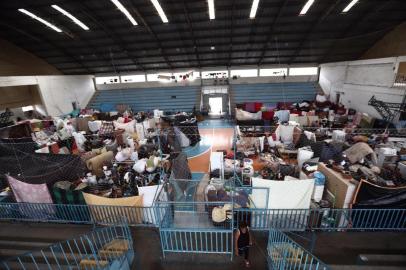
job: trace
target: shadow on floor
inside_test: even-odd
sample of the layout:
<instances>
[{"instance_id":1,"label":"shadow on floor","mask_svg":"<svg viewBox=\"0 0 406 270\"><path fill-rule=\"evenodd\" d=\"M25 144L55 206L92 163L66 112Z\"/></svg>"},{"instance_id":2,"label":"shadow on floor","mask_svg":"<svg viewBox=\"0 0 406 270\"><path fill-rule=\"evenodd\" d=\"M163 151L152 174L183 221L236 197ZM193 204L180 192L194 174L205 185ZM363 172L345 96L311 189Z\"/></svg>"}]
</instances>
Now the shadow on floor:
<instances>
[{"instance_id":1,"label":"shadow on floor","mask_svg":"<svg viewBox=\"0 0 406 270\"><path fill-rule=\"evenodd\" d=\"M134 247L136 254L136 261L132 269L155 270L231 270L246 269L242 258L236 257L231 261L230 255L212 255L206 254L202 255L186 253L166 253L165 259L163 259L161 250L158 230L154 229L144 229L138 228L133 230ZM252 265L251 269L267 269L266 263L265 250L267 239L267 235L262 233L255 233L254 236L256 244L251 251L250 257Z\"/></svg>"}]
</instances>

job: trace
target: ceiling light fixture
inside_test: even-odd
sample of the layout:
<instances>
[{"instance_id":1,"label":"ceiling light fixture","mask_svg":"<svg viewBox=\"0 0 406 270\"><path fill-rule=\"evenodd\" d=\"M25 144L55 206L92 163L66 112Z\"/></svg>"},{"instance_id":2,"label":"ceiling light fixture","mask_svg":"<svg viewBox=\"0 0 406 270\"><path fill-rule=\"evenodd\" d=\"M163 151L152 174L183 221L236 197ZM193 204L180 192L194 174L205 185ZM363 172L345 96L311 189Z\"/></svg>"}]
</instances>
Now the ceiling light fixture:
<instances>
[{"instance_id":1,"label":"ceiling light fixture","mask_svg":"<svg viewBox=\"0 0 406 270\"><path fill-rule=\"evenodd\" d=\"M89 27L88 27L78 19L75 17L70 13L63 9L57 5L51 5L51 7L58 11L69 18L75 23L81 27L81 28L85 30L89 30Z\"/></svg>"},{"instance_id":2,"label":"ceiling light fixture","mask_svg":"<svg viewBox=\"0 0 406 270\"><path fill-rule=\"evenodd\" d=\"M168 23L168 20L159 2L157 1L159 0L151 0L151 1L153 4L158 13L161 18L161 19L163 22L164 23Z\"/></svg>"},{"instance_id":3,"label":"ceiling light fixture","mask_svg":"<svg viewBox=\"0 0 406 270\"><path fill-rule=\"evenodd\" d=\"M305 15L313 4L315 0L308 0L307 2L302 9L300 13L300 15Z\"/></svg>"},{"instance_id":4,"label":"ceiling light fixture","mask_svg":"<svg viewBox=\"0 0 406 270\"><path fill-rule=\"evenodd\" d=\"M126 8L117 0L111 0L111 2L115 4L118 9L127 17L134 26L138 25L138 24Z\"/></svg>"},{"instance_id":5,"label":"ceiling light fixture","mask_svg":"<svg viewBox=\"0 0 406 270\"><path fill-rule=\"evenodd\" d=\"M44 24L57 32L64 32L61 29L49 22L28 11L24 9L18 9L19 12L23 13L40 22Z\"/></svg>"},{"instance_id":6,"label":"ceiling light fixture","mask_svg":"<svg viewBox=\"0 0 406 270\"><path fill-rule=\"evenodd\" d=\"M256 16L257 11L259 3L259 0L253 0L253 1L250 13L250 19L254 19Z\"/></svg>"},{"instance_id":7,"label":"ceiling light fixture","mask_svg":"<svg viewBox=\"0 0 406 270\"><path fill-rule=\"evenodd\" d=\"M215 18L215 13L214 0L208 0L209 16L210 20L216 19Z\"/></svg>"},{"instance_id":8,"label":"ceiling light fixture","mask_svg":"<svg viewBox=\"0 0 406 270\"><path fill-rule=\"evenodd\" d=\"M343 10L342 12L345 13L349 11L359 0L352 0Z\"/></svg>"}]
</instances>

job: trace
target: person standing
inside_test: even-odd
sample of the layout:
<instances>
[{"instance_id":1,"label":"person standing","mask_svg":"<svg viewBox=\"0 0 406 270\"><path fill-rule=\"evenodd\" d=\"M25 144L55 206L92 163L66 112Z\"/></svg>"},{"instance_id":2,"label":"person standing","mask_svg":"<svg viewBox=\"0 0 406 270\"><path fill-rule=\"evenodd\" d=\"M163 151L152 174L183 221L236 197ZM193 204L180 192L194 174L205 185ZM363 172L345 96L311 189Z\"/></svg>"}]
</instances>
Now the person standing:
<instances>
[{"instance_id":1,"label":"person standing","mask_svg":"<svg viewBox=\"0 0 406 270\"><path fill-rule=\"evenodd\" d=\"M252 237L248 227L245 221L241 221L237 230L235 234L235 254L237 254L237 256L244 256L245 265L247 268L250 267L249 254L249 249L251 245L252 247Z\"/></svg>"}]
</instances>

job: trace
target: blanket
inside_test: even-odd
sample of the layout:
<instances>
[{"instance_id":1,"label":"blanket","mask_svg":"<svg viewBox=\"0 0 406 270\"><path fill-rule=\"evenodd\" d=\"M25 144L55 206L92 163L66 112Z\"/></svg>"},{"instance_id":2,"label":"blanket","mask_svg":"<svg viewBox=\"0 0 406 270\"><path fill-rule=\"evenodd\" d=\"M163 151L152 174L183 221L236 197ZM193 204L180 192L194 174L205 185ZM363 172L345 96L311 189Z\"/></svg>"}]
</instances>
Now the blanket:
<instances>
[{"instance_id":1,"label":"blanket","mask_svg":"<svg viewBox=\"0 0 406 270\"><path fill-rule=\"evenodd\" d=\"M304 180L278 181L270 180L266 180L258 178L252 178L252 185L254 188L258 187L262 187L269 188L269 193L268 198L265 197L265 193L261 190L254 189L252 194L252 198L256 208L281 209L309 209L310 205L311 196L313 191L314 185L314 179ZM268 199L268 205L265 204Z\"/></svg>"},{"instance_id":2,"label":"blanket","mask_svg":"<svg viewBox=\"0 0 406 270\"><path fill-rule=\"evenodd\" d=\"M7 179L13 192L16 202L35 203L53 203L50 193L46 184L31 184L25 183L14 178L10 176L7 176Z\"/></svg>"},{"instance_id":3,"label":"blanket","mask_svg":"<svg viewBox=\"0 0 406 270\"><path fill-rule=\"evenodd\" d=\"M103 165L106 163L111 163L111 162L113 159L114 155L112 151L108 151L108 152L101 153L101 154L94 157L86 161L87 168L93 172L93 174L94 174L100 177L101 176L103 176Z\"/></svg>"},{"instance_id":4,"label":"blanket","mask_svg":"<svg viewBox=\"0 0 406 270\"><path fill-rule=\"evenodd\" d=\"M239 109L236 108L235 111L236 112L235 116L238 121L249 120L261 120L262 118L262 112L260 111L256 113L252 113Z\"/></svg>"},{"instance_id":5,"label":"blanket","mask_svg":"<svg viewBox=\"0 0 406 270\"><path fill-rule=\"evenodd\" d=\"M85 200L87 205L92 206L91 211L92 220L97 223L113 223L121 221L122 217L126 218L128 223L133 224L138 224L142 223L143 213L143 209L141 208L143 205L143 196L135 196L120 198L107 198L83 192L83 196ZM96 206L121 206L119 207L98 207Z\"/></svg>"}]
</instances>

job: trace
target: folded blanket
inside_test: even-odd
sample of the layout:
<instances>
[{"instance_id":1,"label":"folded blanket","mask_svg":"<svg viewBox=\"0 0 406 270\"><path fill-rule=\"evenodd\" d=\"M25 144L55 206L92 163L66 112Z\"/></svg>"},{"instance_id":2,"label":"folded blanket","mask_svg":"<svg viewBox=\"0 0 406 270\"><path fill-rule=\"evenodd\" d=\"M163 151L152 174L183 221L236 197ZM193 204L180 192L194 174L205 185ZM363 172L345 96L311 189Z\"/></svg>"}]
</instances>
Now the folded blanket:
<instances>
[{"instance_id":1,"label":"folded blanket","mask_svg":"<svg viewBox=\"0 0 406 270\"><path fill-rule=\"evenodd\" d=\"M103 153L92 158L86 161L87 168L92 171L92 173L100 177L101 176L103 175L103 168L102 168L105 163L111 163L112 159L113 159L114 155L112 151L108 151L108 152Z\"/></svg>"},{"instance_id":2,"label":"folded blanket","mask_svg":"<svg viewBox=\"0 0 406 270\"><path fill-rule=\"evenodd\" d=\"M262 112L260 111L256 113L252 113L239 109L236 108L235 110L236 112L236 119L240 121L249 120L261 120L262 118Z\"/></svg>"},{"instance_id":3,"label":"folded blanket","mask_svg":"<svg viewBox=\"0 0 406 270\"><path fill-rule=\"evenodd\" d=\"M143 205L143 196L135 196L120 198L107 198L83 192L83 196L85 200L87 205L95 206L96 207L91 207L91 213L93 222L108 223L115 223L122 220L123 217L127 219L126 221L130 224L138 224L142 223L143 211L142 207ZM122 207L99 207L96 206L120 206Z\"/></svg>"}]
</instances>

